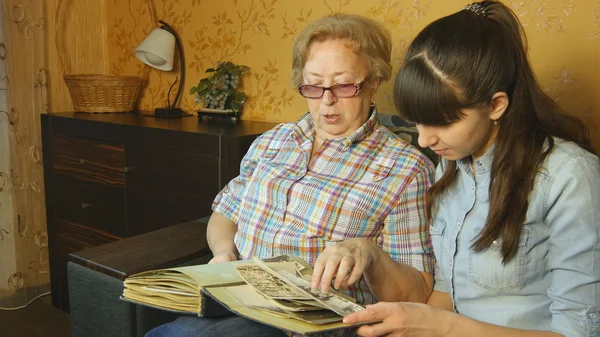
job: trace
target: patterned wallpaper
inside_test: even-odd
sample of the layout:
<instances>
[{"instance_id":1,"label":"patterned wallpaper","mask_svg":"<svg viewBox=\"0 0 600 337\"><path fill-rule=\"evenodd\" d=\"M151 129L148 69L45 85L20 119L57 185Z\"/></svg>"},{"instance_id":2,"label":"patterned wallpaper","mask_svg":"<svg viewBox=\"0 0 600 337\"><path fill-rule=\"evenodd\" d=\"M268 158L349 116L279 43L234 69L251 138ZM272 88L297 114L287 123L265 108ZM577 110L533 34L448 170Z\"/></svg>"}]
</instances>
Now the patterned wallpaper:
<instances>
[{"instance_id":1,"label":"patterned wallpaper","mask_svg":"<svg viewBox=\"0 0 600 337\"><path fill-rule=\"evenodd\" d=\"M249 66L250 70L243 82L244 90L249 96L241 119L260 120L277 122L294 120L307 111L306 103L290 84L291 46L294 35L310 21L330 13L343 12L367 15L385 24L392 32L394 44L393 63L395 70L401 65L403 53L413 37L427 24L436 18L453 13L470 2L463 0L205 0L154 0L157 16L175 28L183 40L187 72L182 107L191 112L197 109L188 90L204 77L204 71L218 61L228 60ZM589 126L596 149L600 150L600 138L597 131L600 125L600 95L596 92L600 86L599 54L600 50L600 0L511 0L506 2L519 16L525 26L529 39L531 60L540 81L549 95L568 111L584 118ZM112 73L126 75L140 73L143 65L133 55L133 50L153 27L146 0L111 0L108 5L108 23L109 62ZM141 100L141 108L150 109L166 105L166 91L177 75L177 70L169 73L152 70L148 85ZM392 83L388 82L378 93L377 104L380 111L393 113Z\"/></svg>"},{"instance_id":2,"label":"patterned wallpaper","mask_svg":"<svg viewBox=\"0 0 600 337\"><path fill-rule=\"evenodd\" d=\"M50 292L48 239L44 201L43 169L40 124L40 114L47 110L47 77L45 65L44 30L44 0L2 0L0 4L0 26L0 97L0 309L14 309L23 307L40 296Z\"/></svg>"}]
</instances>

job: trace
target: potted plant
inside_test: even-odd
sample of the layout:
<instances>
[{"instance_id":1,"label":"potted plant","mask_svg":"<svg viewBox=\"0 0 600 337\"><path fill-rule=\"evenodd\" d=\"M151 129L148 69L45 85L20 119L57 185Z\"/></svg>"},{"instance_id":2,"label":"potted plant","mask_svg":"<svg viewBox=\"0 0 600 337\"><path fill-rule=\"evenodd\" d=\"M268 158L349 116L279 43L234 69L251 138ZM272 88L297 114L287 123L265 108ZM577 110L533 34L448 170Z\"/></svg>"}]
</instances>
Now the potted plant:
<instances>
[{"instance_id":1,"label":"potted plant","mask_svg":"<svg viewBox=\"0 0 600 337\"><path fill-rule=\"evenodd\" d=\"M208 116L212 113L221 113L237 115L240 111L244 102L247 97L245 93L237 90L241 79L244 73L248 70L248 66L236 65L231 62L217 62L214 68L210 68L205 71L210 76L199 81L198 85L190 89L190 94L195 95L195 104L202 104L204 108L200 112L208 112Z\"/></svg>"}]
</instances>

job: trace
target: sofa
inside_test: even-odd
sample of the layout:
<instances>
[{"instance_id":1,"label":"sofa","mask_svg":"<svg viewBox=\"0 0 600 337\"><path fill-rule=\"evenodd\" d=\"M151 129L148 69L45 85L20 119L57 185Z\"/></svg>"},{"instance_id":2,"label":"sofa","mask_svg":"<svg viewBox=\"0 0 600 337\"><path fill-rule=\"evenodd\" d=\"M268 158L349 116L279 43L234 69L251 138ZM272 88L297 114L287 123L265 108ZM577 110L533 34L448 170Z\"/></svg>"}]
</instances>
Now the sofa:
<instances>
[{"instance_id":1,"label":"sofa","mask_svg":"<svg viewBox=\"0 0 600 337\"><path fill-rule=\"evenodd\" d=\"M72 337L140 337L153 328L161 324L175 319L176 314L133 304L119 299L123 291L122 279L125 275L122 269L126 269L129 274L137 271L174 266L200 264L207 263L212 256L205 243L205 227L209 218L203 218L182 226L178 225L74 253L70 255L71 261L67 266L72 333ZM379 114L380 123L404 139L418 148L418 135L415 126L394 115ZM437 156L428 149L419 149L437 164ZM99 272L98 261L103 261L105 269ZM119 263L120 256L122 260L133 259L129 264ZM160 246L156 245L156 237L161 237ZM197 231L193 236L189 231ZM197 236L197 240L189 239Z\"/></svg>"}]
</instances>

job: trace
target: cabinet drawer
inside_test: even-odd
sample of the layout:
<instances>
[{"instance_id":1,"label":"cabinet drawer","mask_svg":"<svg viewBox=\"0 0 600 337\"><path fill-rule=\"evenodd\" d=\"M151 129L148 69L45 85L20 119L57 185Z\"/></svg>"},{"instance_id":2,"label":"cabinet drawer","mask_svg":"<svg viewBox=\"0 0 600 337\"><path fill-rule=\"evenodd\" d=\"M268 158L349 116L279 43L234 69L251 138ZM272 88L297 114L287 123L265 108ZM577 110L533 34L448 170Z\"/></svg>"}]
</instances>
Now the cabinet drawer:
<instances>
[{"instance_id":1,"label":"cabinet drawer","mask_svg":"<svg viewBox=\"0 0 600 337\"><path fill-rule=\"evenodd\" d=\"M125 159L124 144L110 143L87 139L54 134L52 140L52 146L53 150L52 157L54 174L62 174L80 180L115 186L124 186L125 180Z\"/></svg>"},{"instance_id":2,"label":"cabinet drawer","mask_svg":"<svg viewBox=\"0 0 600 337\"><path fill-rule=\"evenodd\" d=\"M116 187L76 180L66 176L54 175L54 188L56 192L56 217L65 219L116 235L125 237L126 233L126 213L125 190L123 187Z\"/></svg>"},{"instance_id":3,"label":"cabinet drawer","mask_svg":"<svg viewBox=\"0 0 600 337\"><path fill-rule=\"evenodd\" d=\"M178 150L157 147L134 150L128 158L135 170L128 175L126 189L128 210L127 215L127 233L129 237L183 222L197 219L210 214L212 202L219 191L219 174L220 163L219 158Z\"/></svg>"},{"instance_id":4,"label":"cabinet drawer","mask_svg":"<svg viewBox=\"0 0 600 337\"><path fill-rule=\"evenodd\" d=\"M58 254L61 258L68 259L68 254L87 248L115 241L122 239L122 237L118 236L74 222L61 218L57 218L56 223L57 226L56 231Z\"/></svg>"}]
</instances>

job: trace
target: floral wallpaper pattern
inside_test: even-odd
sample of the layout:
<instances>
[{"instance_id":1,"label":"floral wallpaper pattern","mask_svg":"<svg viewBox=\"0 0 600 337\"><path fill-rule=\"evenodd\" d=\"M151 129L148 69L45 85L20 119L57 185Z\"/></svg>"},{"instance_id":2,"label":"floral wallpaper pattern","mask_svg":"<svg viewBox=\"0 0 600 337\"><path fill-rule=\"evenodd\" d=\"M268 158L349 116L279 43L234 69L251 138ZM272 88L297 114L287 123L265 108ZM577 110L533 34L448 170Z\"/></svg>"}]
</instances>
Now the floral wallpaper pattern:
<instances>
[{"instance_id":1,"label":"floral wallpaper pattern","mask_svg":"<svg viewBox=\"0 0 600 337\"><path fill-rule=\"evenodd\" d=\"M251 70L243 80L243 90L250 95L242 114L242 119L259 120L278 122L295 120L306 111L306 104L291 85L291 46L293 37L309 22L329 13L344 12L367 15L381 22L391 30L394 42L393 63L395 70L401 65L403 55L409 43L419 30L435 19L456 11L471 1L459 0L307 0L303 1L285 0L154 0L157 17L173 26L182 38L185 52L187 73L182 107L191 112L198 110L188 90L205 76L204 71L218 61L228 60L249 66ZM596 88L600 87L600 70L598 63L600 48L600 1L550 0L506 0L507 4L515 11L522 21L529 38L530 58L539 79L546 92L568 111L584 118L590 128L595 147L600 151L600 138L596 132L600 124L600 98ZM109 27L109 59L113 74L140 74L144 66L133 56L133 50L154 26L148 15L148 0L110 0L107 22ZM163 72L152 69L148 86L141 99L141 108L148 109L165 105L167 89L178 75L177 71ZM394 113L391 81L382 86L376 103L381 111Z\"/></svg>"},{"instance_id":2,"label":"floral wallpaper pattern","mask_svg":"<svg viewBox=\"0 0 600 337\"><path fill-rule=\"evenodd\" d=\"M46 83L46 71L44 61L44 9L42 0L5 0L0 2L0 92L0 303L0 309L15 309L27 306L31 301L50 292L49 275L48 237L45 218L43 172L41 153L40 114L47 110Z\"/></svg>"}]
</instances>

